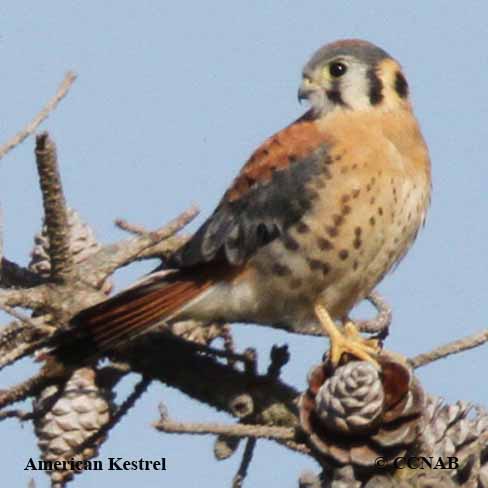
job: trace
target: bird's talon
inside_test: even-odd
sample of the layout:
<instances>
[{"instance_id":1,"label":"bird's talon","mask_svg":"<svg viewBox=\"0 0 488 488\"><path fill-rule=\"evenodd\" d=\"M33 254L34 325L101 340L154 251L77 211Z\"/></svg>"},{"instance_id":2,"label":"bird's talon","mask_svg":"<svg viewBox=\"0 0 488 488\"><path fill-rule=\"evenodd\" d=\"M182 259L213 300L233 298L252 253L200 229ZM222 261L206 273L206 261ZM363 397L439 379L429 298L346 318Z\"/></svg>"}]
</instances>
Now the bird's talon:
<instances>
[{"instance_id":1,"label":"bird's talon","mask_svg":"<svg viewBox=\"0 0 488 488\"><path fill-rule=\"evenodd\" d=\"M324 330L329 337L330 341L330 350L329 359L334 369L339 364L341 359L344 354L350 355L364 361L370 362L377 369L381 369L376 358L380 350L378 339L365 339L359 332L354 323L350 321L345 324L342 331L339 330L323 306L317 305L315 308L316 314Z\"/></svg>"}]
</instances>

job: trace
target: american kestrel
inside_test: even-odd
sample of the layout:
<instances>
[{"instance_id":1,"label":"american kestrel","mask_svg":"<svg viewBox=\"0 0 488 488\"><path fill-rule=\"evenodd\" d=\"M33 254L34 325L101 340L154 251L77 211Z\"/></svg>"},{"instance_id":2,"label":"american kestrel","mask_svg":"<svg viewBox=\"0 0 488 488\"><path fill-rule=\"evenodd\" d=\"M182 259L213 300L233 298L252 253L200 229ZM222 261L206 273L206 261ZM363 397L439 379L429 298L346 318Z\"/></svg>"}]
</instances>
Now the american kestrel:
<instances>
[{"instance_id":1,"label":"american kestrel","mask_svg":"<svg viewBox=\"0 0 488 488\"><path fill-rule=\"evenodd\" d=\"M431 194L430 162L427 148L412 109L407 81L399 64L381 48L363 40L342 40L324 46L315 53L305 66L298 96L310 102L310 109L300 118L264 142L251 156L222 198L214 212L183 247L174 254L164 269L173 269L162 276L156 275L129 289L76 315L71 322L96 350L84 352L89 355L109 350L158 325L187 319L262 324L292 331L315 324L321 324L331 338L331 361L336 364L344 352L374 362L375 344L362 338L349 322L341 332L332 320L345 321L352 307L367 296L383 277L406 253L424 222ZM57 355L69 361L68 347L59 346Z\"/></svg>"}]
</instances>

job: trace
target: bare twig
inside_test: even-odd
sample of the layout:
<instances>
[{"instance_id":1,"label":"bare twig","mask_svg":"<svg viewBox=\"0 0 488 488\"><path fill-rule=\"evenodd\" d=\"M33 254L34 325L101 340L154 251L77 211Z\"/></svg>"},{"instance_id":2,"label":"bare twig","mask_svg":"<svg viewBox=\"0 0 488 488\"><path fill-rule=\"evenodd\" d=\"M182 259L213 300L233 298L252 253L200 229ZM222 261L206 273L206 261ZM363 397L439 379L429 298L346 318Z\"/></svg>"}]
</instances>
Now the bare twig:
<instances>
[{"instance_id":1,"label":"bare twig","mask_svg":"<svg viewBox=\"0 0 488 488\"><path fill-rule=\"evenodd\" d=\"M53 330L53 329L40 323L34 322L31 318L24 314L18 311L13 308L3 304L0 301L0 310L2 310L13 317L27 325L35 329L39 329L41 331L45 332L49 332Z\"/></svg>"},{"instance_id":2,"label":"bare twig","mask_svg":"<svg viewBox=\"0 0 488 488\"><path fill-rule=\"evenodd\" d=\"M253 376L257 376L258 366L258 362L257 349L249 347L244 350L243 354L244 360L244 368L246 373Z\"/></svg>"},{"instance_id":3,"label":"bare twig","mask_svg":"<svg viewBox=\"0 0 488 488\"><path fill-rule=\"evenodd\" d=\"M229 355L227 360L227 364L231 367L235 365L235 360L232 356L235 352L235 346L230 326L227 325L223 331L222 337L224 342L223 347L225 352Z\"/></svg>"},{"instance_id":4,"label":"bare twig","mask_svg":"<svg viewBox=\"0 0 488 488\"><path fill-rule=\"evenodd\" d=\"M247 441L240 466L233 480L232 488L242 488L245 479L247 475L248 469L252 460L253 455L257 440L254 438L249 438Z\"/></svg>"},{"instance_id":5,"label":"bare twig","mask_svg":"<svg viewBox=\"0 0 488 488\"><path fill-rule=\"evenodd\" d=\"M147 234L149 231L144 227L142 225L129 223L127 220L119 218L115 220L115 225L122 230L126 231L132 234L139 235Z\"/></svg>"},{"instance_id":6,"label":"bare twig","mask_svg":"<svg viewBox=\"0 0 488 488\"><path fill-rule=\"evenodd\" d=\"M22 400L30 396L34 396L40 392L40 391L54 380L50 377L46 376L45 371L41 369L41 372L21 383L12 387L7 390L3 390L0 394L0 409L4 408L4 407Z\"/></svg>"},{"instance_id":7,"label":"bare twig","mask_svg":"<svg viewBox=\"0 0 488 488\"><path fill-rule=\"evenodd\" d=\"M0 370L6 366L32 353L40 348L44 339L52 329L48 324L50 317L48 314L41 317L29 318L33 325L28 325L24 322L14 321L2 328L0 332Z\"/></svg>"},{"instance_id":8,"label":"bare twig","mask_svg":"<svg viewBox=\"0 0 488 488\"><path fill-rule=\"evenodd\" d=\"M373 290L367 298L376 309L378 314L373 319L365 320L360 320L355 322L360 331L368 333L377 333L382 335L383 339L388 335L388 330L392 321L392 309L378 292L374 291Z\"/></svg>"},{"instance_id":9,"label":"bare twig","mask_svg":"<svg viewBox=\"0 0 488 488\"><path fill-rule=\"evenodd\" d=\"M434 350L414 356L409 361L413 368L418 368L440 359L444 358L450 355L459 353L479 346L487 342L488 342L488 329L486 329L481 332L451 342L436 348Z\"/></svg>"},{"instance_id":10,"label":"bare twig","mask_svg":"<svg viewBox=\"0 0 488 488\"><path fill-rule=\"evenodd\" d=\"M295 428L247 424L229 424L207 423L185 423L172 421L164 418L154 424L155 428L163 432L170 433L202 435L225 435L238 437L259 438L284 441L291 441L295 439Z\"/></svg>"},{"instance_id":11,"label":"bare twig","mask_svg":"<svg viewBox=\"0 0 488 488\"><path fill-rule=\"evenodd\" d=\"M46 105L34 118L26 127L19 132L6 143L0 147L0 159L2 159L8 152L21 143L30 135L35 132L38 127L49 115L56 107L61 100L65 97L76 79L76 74L72 72L68 72L59 87L56 93Z\"/></svg>"},{"instance_id":12,"label":"bare twig","mask_svg":"<svg viewBox=\"0 0 488 488\"><path fill-rule=\"evenodd\" d=\"M31 412L19 410L3 410L5 411L0 411L0 421L3 420L10 418L16 418L20 420L21 421L26 421L31 420L36 416Z\"/></svg>"},{"instance_id":13,"label":"bare twig","mask_svg":"<svg viewBox=\"0 0 488 488\"><path fill-rule=\"evenodd\" d=\"M63 282L72 274L74 265L70 245L67 207L63 193L57 158L56 147L49 134L45 132L36 137L36 160L43 200L45 222L49 244L49 254L51 266L51 280Z\"/></svg>"},{"instance_id":14,"label":"bare twig","mask_svg":"<svg viewBox=\"0 0 488 488\"><path fill-rule=\"evenodd\" d=\"M85 261L82 265L84 275L90 276L93 281L95 286L103 281L116 270L139 259L153 257L155 247L161 252L162 248L173 251L178 247L171 240L176 233L183 228L198 215L198 209L191 207L164 226L157 230L133 237L115 244L105 246L99 251ZM185 241L178 239L177 244Z\"/></svg>"},{"instance_id":15,"label":"bare twig","mask_svg":"<svg viewBox=\"0 0 488 488\"><path fill-rule=\"evenodd\" d=\"M290 356L287 343L286 345L280 346L273 345L270 354L271 363L270 364L267 371L267 375L271 378L275 379L279 378L282 368L289 362Z\"/></svg>"}]
</instances>

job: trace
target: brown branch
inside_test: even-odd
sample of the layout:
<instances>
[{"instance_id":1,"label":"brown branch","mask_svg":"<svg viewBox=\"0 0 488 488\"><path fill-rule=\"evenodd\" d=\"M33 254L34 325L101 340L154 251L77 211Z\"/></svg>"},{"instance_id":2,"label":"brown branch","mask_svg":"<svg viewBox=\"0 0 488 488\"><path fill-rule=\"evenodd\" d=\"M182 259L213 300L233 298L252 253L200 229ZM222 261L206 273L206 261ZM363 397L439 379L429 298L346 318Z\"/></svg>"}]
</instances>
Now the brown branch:
<instances>
[{"instance_id":1,"label":"brown branch","mask_svg":"<svg viewBox=\"0 0 488 488\"><path fill-rule=\"evenodd\" d=\"M242 488L244 480L245 480L250 464L252 460L257 440L254 438L248 438L243 455L241 463L232 483L232 488Z\"/></svg>"},{"instance_id":2,"label":"brown branch","mask_svg":"<svg viewBox=\"0 0 488 488\"><path fill-rule=\"evenodd\" d=\"M129 223L127 220L119 218L114 221L115 225L122 230L123 230L132 234L139 235L147 234L149 231L144 227L142 225Z\"/></svg>"},{"instance_id":3,"label":"brown branch","mask_svg":"<svg viewBox=\"0 0 488 488\"><path fill-rule=\"evenodd\" d=\"M24 314L18 311L13 308L3 304L0 301L0 310L2 310L13 317L27 325L42 332L50 332L53 330L52 327L45 326L44 323L38 323L34 322L31 318Z\"/></svg>"},{"instance_id":4,"label":"brown branch","mask_svg":"<svg viewBox=\"0 0 488 488\"><path fill-rule=\"evenodd\" d=\"M14 363L20 359L32 354L38 350L42 346L43 342L42 340L38 340L34 342L30 341L26 341L18 343L15 347L9 347L5 353L2 348L2 353L0 359L0 370L9 365Z\"/></svg>"},{"instance_id":5,"label":"brown branch","mask_svg":"<svg viewBox=\"0 0 488 488\"><path fill-rule=\"evenodd\" d=\"M224 435L237 437L260 438L272 440L291 441L295 439L295 428L247 424L191 423L177 422L166 419L161 419L153 425L158 430L167 433L187 434L198 435Z\"/></svg>"},{"instance_id":6,"label":"brown branch","mask_svg":"<svg viewBox=\"0 0 488 488\"><path fill-rule=\"evenodd\" d=\"M26 127L19 132L6 143L0 147L0 159L2 159L8 152L21 143L30 135L35 132L38 127L49 115L56 107L61 100L65 97L76 79L76 74L72 72L68 72L59 87L56 93L46 105L34 118Z\"/></svg>"},{"instance_id":7,"label":"brown branch","mask_svg":"<svg viewBox=\"0 0 488 488\"><path fill-rule=\"evenodd\" d=\"M41 370L38 374L21 383L0 392L0 409L12 404L23 400L29 397L36 396L49 384L53 382L53 378L46 375L44 370Z\"/></svg>"},{"instance_id":8,"label":"brown branch","mask_svg":"<svg viewBox=\"0 0 488 488\"><path fill-rule=\"evenodd\" d=\"M413 368L418 368L440 359L444 358L450 355L459 353L479 346L487 342L488 342L488 329L486 329L481 332L476 333L466 337L459 339L438 347L426 353L419 354L409 359L409 362Z\"/></svg>"},{"instance_id":9,"label":"brown branch","mask_svg":"<svg viewBox=\"0 0 488 488\"><path fill-rule=\"evenodd\" d=\"M70 248L70 240L68 220L68 212L62 188L58 165L56 147L46 131L36 137L36 160L43 200L45 225L49 242L49 254L51 266L51 279L56 282L64 283L72 275L74 266L72 254Z\"/></svg>"},{"instance_id":10,"label":"brown branch","mask_svg":"<svg viewBox=\"0 0 488 488\"><path fill-rule=\"evenodd\" d=\"M183 242L182 238L173 236L183 228L198 215L198 209L192 207L159 229L121 241L117 243L105 246L99 251L95 253L80 265L82 274L91 280L93 286L97 286L118 269L131 263L139 259L145 259L152 256L156 247L161 252L172 252Z\"/></svg>"},{"instance_id":11,"label":"brown branch","mask_svg":"<svg viewBox=\"0 0 488 488\"><path fill-rule=\"evenodd\" d=\"M278 379L280 376L282 368L288 363L290 359L290 355L287 344L281 346L273 345L270 353L270 357L271 361L267 371L267 375L271 378Z\"/></svg>"},{"instance_id":12,"label":"brown branch","mask_svg":"<svg viewBox=\"0 0 488 488\"><path fill-rule=\"evenodd\" d=\"M378 292L374 291L373 290L367 298L370 303L376 308L377 314L373 319L356 321L355 323L359 330L366 333L372 333L381 334L384 338L388 335L388 330L392 322L392 309Z\"/></svg>"},{"instance_id":13,"label":"brown branch","mask_svg":"<svg viewBox=\"0 0 488 488\"><path fill-rule=\"evenodd\" d=\"M21 421L25 421L32 420L35 416L34 412L30 412L19 410L3 410L5 411L0 411L0 421L10 418L16 418L20 420Z\"/></svg>"},{"instance_id":14,"label":"brown branch","mask_svg":"<svg viewBox=\"0 0 488 488\"><path fill-rule=\"evenodd\" d=\"M0 369L32 352L37 348L38 342L52 331L52 326L48 324L52 317L49 314L37 317L29 318L29 324L24 321L13 321L0 329ZM0 306L9 313L11 311L10 307ZM24 316L15 311L19 317Z\"/></svg>"}]
</instances>

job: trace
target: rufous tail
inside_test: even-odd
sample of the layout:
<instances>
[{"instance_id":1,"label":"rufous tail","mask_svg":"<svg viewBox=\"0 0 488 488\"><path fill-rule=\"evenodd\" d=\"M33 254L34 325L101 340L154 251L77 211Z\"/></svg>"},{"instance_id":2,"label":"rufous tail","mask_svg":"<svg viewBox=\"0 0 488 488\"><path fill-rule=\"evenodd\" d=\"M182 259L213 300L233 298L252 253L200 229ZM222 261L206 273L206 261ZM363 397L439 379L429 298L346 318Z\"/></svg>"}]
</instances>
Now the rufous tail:
<instances>
[{"instance_id":1,"label":"rufous tail","mask_svg":"<svg viewBox=\"0 0 488 488\"><path fill-rule=\"evenodd\" d=\"M54 348L49 354L67 364L76 364L85 359L94 358L109 350L119 347L144 332L174 316L188 303L215 283L205 272L198 276L193 273L182 271L178 271L154 281L145 282L128 289L110 298L105 301L83 310L73 317L70 322L70 328L53 337Z\"/></svg>"}]
</instances>

